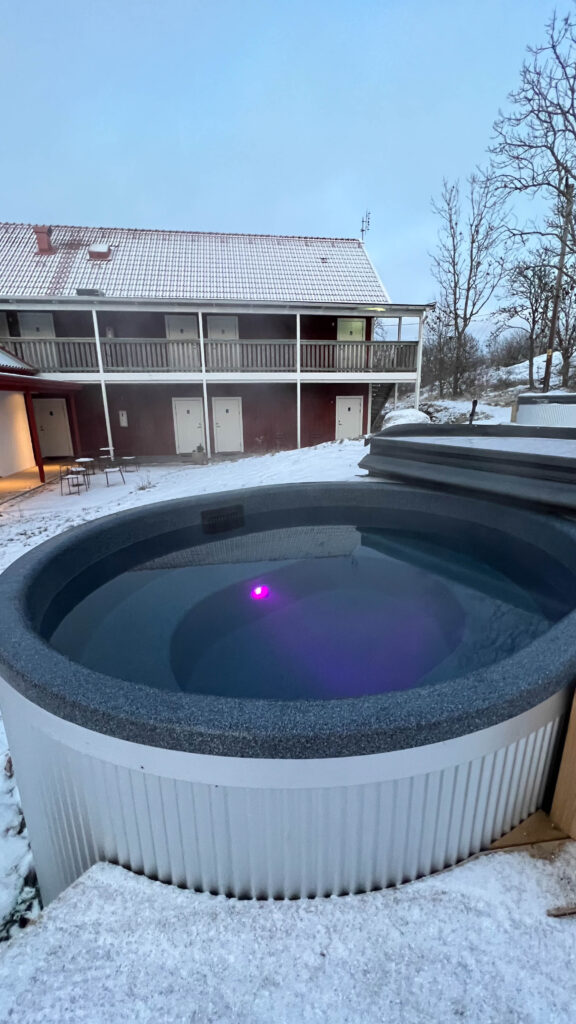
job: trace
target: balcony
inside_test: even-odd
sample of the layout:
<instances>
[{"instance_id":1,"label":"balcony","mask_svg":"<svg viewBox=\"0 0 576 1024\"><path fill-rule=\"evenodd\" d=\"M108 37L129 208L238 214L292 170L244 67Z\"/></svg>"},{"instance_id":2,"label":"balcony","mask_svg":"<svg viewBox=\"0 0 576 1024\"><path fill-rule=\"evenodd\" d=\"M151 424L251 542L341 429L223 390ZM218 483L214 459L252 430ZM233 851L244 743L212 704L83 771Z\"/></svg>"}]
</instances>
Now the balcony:
<instances>
[{"instance_id":1,"label":"balcony","mask_svg":"<svg viewBox=\"0 0 576 1024\"><path fill-rule=\"evenodd\" d=\"M301 375L332 373L415 373L417 366L417 342L356 342L308 341L302 340L300 350ZM201 373L201 351L199 341L185 341L162 339L105 339L101 341L103 366L106 374L133 372L155 373L160 372ZM217 341L207 339L204 344L207 373L295 373L297 364L297 345L295 340L239 340ZM2 341L5 348L44 373L98 373L97 347L94 340L73 338L44 339L36 338L9 338Z\"/></svg>"},{"instance_id":2,"label":"balcony","mask_svg":"<svg viewBox=\"0 0 576 1024\"><path fill-rule=\"evenodd\" d=\"M226 341L205 340L206 372L229 372L233 373L250 372L296 372L296 342L291 340L269 341L265 340L251 341L240 340Z\"/></svg>"},{"instance_id":3,"label":"balcony","mask_svg":"<svg viewBox=\"0 0 576 1024\"><path fill-rule=\"evenodd\" d=\"M377 373L398 372L415 372L417 367L417 343L409 342L313 342L301 341L301 372L370 372Z\"/></svg>"}]
</instances>

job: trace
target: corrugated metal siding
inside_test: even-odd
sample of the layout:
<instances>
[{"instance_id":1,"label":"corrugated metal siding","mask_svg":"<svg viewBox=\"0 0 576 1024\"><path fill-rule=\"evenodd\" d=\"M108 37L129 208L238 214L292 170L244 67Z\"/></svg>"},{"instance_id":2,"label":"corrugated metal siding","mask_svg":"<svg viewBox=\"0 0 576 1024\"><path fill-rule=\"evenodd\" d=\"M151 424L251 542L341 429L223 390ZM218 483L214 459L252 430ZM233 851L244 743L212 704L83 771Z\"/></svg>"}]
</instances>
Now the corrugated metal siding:
<instances>
[{"instance_id":1,"label":"corrugated metal siding","mask_svg":"<svg viewBox=\"0 0 576 1024\"><path fill-rule=\"evenodd\" d=\"M523 426L572 427L576 426L576 404L547 402L543 403L526 404L522 403L518 405L516 424Z\"/></svg>"},{"instance_id":2,"label":"corrugated metal siding","mask_svg":"<svg viewBox=\"0 0 576 1024\"><path fill-rule=\"evenodd\" d=\"M466 762L422 774L357 785L313 786L309 788L263 788L195 783L115 764L72 748L25 719L26 702L16 695L7 708L7 724L43 897L47 903L93 863L105 859L160 880L195 889L244 897L292 897L337 894L397 885L445 867L481 850L540 806L561 719L558 715L511 743ZM415 769L420 756L414 751Z\"/></svg>"}]
</instances>

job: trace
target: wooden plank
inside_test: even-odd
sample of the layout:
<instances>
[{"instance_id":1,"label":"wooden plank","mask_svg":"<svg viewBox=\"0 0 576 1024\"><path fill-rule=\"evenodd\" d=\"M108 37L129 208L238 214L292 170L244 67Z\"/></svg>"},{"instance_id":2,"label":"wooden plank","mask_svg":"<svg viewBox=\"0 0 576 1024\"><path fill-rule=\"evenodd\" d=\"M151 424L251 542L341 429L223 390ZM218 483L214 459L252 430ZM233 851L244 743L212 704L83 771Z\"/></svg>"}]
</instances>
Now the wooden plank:
<instances>
[{"instance_id":1,"label":"wooden plank","mask_svg":"<svg viewBox=\"0 0 576 1024\"><path fill-rule=\"evenodd\" d=\"M555 824L544 811L540 810L528 817L525 821L491 844L490 850L509 849L520 846L556 841L567 838L566 833Z\"/></svg>"},{"instance_id":2,"label":"wooden plank","mask_svg":"<svg viewBox=\"0 0 576 1024\"><path fill-rule=\"evenodd\" d=\"M550 817L555 824L572 838L576 838L576 699L573 703L557 782Z\"/></svg>"}]
</instances>

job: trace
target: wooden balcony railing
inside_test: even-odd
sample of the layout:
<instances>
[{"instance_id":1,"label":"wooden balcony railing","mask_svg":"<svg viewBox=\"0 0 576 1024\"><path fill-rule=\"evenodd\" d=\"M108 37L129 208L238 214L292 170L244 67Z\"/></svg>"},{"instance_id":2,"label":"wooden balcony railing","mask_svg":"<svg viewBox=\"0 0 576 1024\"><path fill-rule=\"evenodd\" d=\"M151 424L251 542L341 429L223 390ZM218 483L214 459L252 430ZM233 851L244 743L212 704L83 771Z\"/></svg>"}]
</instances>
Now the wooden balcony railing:
<instances>
[{"instance_id":1,"label":"wooden balcony railing","mask_svg":"<svg viewBox=\"0 0 576 1024\"><path fill-rule=\"evenodd\" d=\"M417 362L417 343L364 342L360 343L340 342L312 342L302 341L301 346L301 369L303 373L324 371L335 372L378 372L415 371Z\"/></svg>"},{"instance_id":2,"label":"wooden balcony railing","mask_svg":"<svg viewBox=\"0 0 576 1024\"><path fill-rule=\"evenodd\" d=\"M276 340L272 341L264 340L253 341L239 340L223 341L205 340L205 355L207 372L236 372L249 371L253 372L296 371L296 341Z\"/></svg>"},{"instance_id":3,"label":"wooden balcony railing","mask_svg":"<svg viewBox=\"0 0 576 1024\"><path fill-rule=\"evenodd\" d=\"M41 371L48 372L93 372L98 370L97 352L95 342L88 339L45 339L11 338L3 340L3 346L19 358Z\"/></svg>"},{"instance_id":4,"label":"wooden balcony railing","mask_svg":"<svg viewBox=\"0 0 576 1024\"><path fill-rule=\"evenodd\" d=\"M201 368L201 360L200 345L198 341L186 341L159 339L134 340L130 339L102 339L101 345L104 369L109 372L144 371L182 371L199 372Z\"/></svg>"},{"instance_id":5,"label":"wooden balcony railing","mask_svg":"<svg viewBox=\"0 0 576 1024\"><path fill-rule=\"evenodd\" d=\"M417 344L413 342L347 342L301 341L301 374L360 372L364 373L415 372L417 365ZM101 342L103 365L106 373L127 372L201 372L200 342L163 339L115 339L103 338ZM204 342L207 373L280 372L296 372L296 340L241 340L219 341L209 339ZM44 372L94 373L98 370L96 342L89 339L72 339L11 338L2 340L3 346L20 358Z\"/></svg>"}]
</instances>

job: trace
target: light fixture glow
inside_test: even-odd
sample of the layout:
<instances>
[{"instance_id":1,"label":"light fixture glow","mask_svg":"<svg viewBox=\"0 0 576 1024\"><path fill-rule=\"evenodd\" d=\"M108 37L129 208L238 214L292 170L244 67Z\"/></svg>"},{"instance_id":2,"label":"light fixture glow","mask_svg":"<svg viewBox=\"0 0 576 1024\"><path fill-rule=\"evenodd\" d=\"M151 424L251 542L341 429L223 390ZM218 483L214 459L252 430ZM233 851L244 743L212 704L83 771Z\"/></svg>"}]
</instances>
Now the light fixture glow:
<instances>
[{"instance_id":1,"label":"light fixture glow","mask_svg":"<svg viewBox=\"0 0 576 1024\"><path fill-rule=\"evenodd\" d=\"M268 598L270 592L268 586L264 585L258 585L251 590L251 596L253 600L262 600Z\"/></svg>"}]
</instances>

